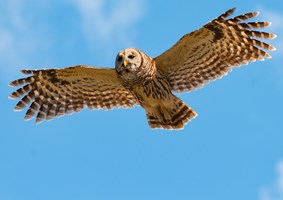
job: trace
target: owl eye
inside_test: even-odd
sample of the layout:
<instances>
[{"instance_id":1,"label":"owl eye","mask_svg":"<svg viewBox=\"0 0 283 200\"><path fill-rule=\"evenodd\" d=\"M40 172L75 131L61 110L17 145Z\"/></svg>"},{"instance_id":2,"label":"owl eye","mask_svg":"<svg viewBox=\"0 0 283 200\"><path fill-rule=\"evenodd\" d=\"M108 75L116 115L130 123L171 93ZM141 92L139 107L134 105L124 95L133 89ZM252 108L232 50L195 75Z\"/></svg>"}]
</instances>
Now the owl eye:
<instances>
[{"instance_id":1,"label":"owl eye","mask_svg":"<svg viewBox=\"0 0 283 200\"><path fill-rule=\"evenodd\" d=\"M122 60L122 56L119 56L117 59L118 62L121 62Z\"/></svg>"},{"instance_id":2,"label":"owl eye","mask_svg":"<svg viewBox=\"0 0 283 200\"><path fill-rule=\"evenodd\" d=\"M135 58L135 55L129 55L128 58L131 59Z\"/></svg>"}]
</instances>

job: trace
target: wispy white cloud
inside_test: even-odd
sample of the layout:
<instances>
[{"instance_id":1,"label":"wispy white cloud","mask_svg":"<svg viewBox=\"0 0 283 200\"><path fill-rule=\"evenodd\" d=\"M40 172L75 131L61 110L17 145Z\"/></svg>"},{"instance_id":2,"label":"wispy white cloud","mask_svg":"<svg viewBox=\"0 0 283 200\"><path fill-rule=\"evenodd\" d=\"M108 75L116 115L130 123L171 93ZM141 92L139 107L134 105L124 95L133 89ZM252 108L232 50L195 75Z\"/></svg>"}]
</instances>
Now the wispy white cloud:
<instances>
[{"instance_id":1,"label":"wispy white cloud","mask_svg":"<svg viewBox=\"0 0 283 200\"><path fill-rule=\"evenodd\" d=\"M282 79L283 75L282 61L283 51L283 39L282 35L283 31L283 13L275 10L276 9L270 9L260 5L256 7L258 8L256 9L260 11L259 21L267 21L272 22L272 25L265 30L266 31L276 34L277 36L278 37L273 40L267 42L269 43L276 47L278 49L274 52L271 52L273 66L276 71L275 72L280 85L283 85Z\"/></svg>"},{"instance_id":2,"label":"wispy white cloud","mask_svg":"<svg viewBox=\"0 0 283 200\"><path fill-rule=\"evenodd\" d=\"M278 164L277 169L278 173L278 177L277 184L280 195L282 200L283 200L283 161L282 161Z\"/></svg>"},{"instance_id":3,"label":"wispy white cloud","mask_svg":"<svg viewBox=\"0 0 283 200\"><path fill-rule=\"evenodd\" d=\"M54 0L48 1L18 0L0 1L0 77L10 79L8 75L14 74L16 70L31 65L31 61L41 66L45 66L45 62L50 63L54 55L58 45L56 42L60 41L60 45L61 49L67 49L81 42L77 42L82 38L77 36L83 35L85 39L85 44L91 47L107 51L118 47L123 48L134 43L134 36L137 30L135 26L138 21L144 15L144 0L73 0L69 1L65 0L59 2ZM68 21L68 24L73 24L68 28L72 31L67 31L58 25L52 16L57 5L59 9L69 9L72 13L67 16L77 16L80 18L69 18L62 14L60 21ZM68 42L68 37L75 41L71 46Z\"/></svg>"},{"instance_id":4,"label":"wispy white cloud","mask_svg":"<svg viewBox=\"0 0 283 200\"><path fill-rule=\"evenodd\" d=\"M33 13L41 12L39 9L42 5L32 2L28 0L12 0L4 2L0 2L0 69L0 73L5 77L10 74L16 69L22 68L25 64L29 63L31 56L39 50L44 48L49 45L49 41L50 37L46 37L46 31L42 27L39 20L36 22L33 17ZM33 12L29 12L32 8Z\"/></svg>"},{"instance_id":5,"label":"wispy white cloud","mask_svg":"<svg viewBox=\"0 0 283 200\"><path fill-rule=\"evenodd\" d=\"M273 183L271 185L262 187L260 190L260 200L283 200L283 160L276 165L277 176L277 180Z\"/></svg>"},{"instance_id":6,"label":"wispy white cloud","mask_svg":"<svg viewBox=\"0 0 283 200\"><path fill-rule=\"evenodd\" d=\"M144 14L145 0L130 0L132 1L124 0L109 1L103 0L74 0L75 4L80 12L82 19L83 28L85 35L88 40L92 45L98 41L103 45L109 45L114 46L118 44L123 44L123 46L130 45L132 44L133 36L135 33L135 28L134 26L137 22Z\"/></svg>"}]
</instances>

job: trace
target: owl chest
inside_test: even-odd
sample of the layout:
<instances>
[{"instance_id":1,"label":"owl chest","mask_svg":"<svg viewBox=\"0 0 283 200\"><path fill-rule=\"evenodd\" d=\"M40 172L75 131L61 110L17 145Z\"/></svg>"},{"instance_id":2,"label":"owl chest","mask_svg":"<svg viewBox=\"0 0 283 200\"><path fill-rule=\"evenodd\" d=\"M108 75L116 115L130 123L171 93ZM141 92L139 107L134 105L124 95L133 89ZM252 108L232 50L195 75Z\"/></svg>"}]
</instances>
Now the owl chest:
<instances>
[{"instance_id":1,"label":"owl chest","mask_svg":"<svg viewBox=\"0 0 283 200\"><path fill-rule=\"evenodd\" d=\"M167 99L168 97L172 95L171 88L171 87L167 81L165 81L156 79L145 85L142 85L134 87L132 91L133 96L137 99L141 106L144 107L152 106L156 103L161 100Z\"/></svg>"}]
</instances>

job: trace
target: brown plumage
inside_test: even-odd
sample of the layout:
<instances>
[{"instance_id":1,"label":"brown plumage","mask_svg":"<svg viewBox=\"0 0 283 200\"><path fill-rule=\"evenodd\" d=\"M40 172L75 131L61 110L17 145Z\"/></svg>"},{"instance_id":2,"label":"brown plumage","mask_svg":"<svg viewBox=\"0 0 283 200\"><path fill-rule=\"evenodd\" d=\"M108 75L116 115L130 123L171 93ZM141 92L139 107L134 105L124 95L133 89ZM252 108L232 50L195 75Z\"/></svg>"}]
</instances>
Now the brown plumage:
<instances>
[{"instance_id":1,"label":"brown plumage","mask_svg":"<svg viewBox=\"0 0 283 200\"><path fill-rule=\"evenodd\" d=\"M135 98L122 86L116 75L114 70L83 66L76 66L63 69L28 70L21 70L25 74L32 74L32 76L14 81L9 84L12 86L16 86L25 85L25 86L17 90L10 95L10 98L16 99L22 96L24 96L14 108L16 111L20 111L29 105L29 108L26 113L25 119L28 120L36 116L36 122L40 122L45 119L49 120L62 115L80 111L87 106L90 109L110 109L114 107L133 107L136 102Z\"/></svg>"},{"instance_id":2,"label":"brown plumage","mask_svg":"<svg viewBox=\"0 0 283 200\"><path fill-rule=\"evenodd\" d=\"M22 110L27 106L26 120L36 117L37 122L48 120L61 115L77 112L86 107L93 109L110 109L116 107L132 107L138 104L145 109L148 122L151 128L180 129L189 121L198 114L171 92L184 92L199 88L210 82L227 74L235 66L237 67L258 60L272 57L264 50L276 50L273 46L256 39L273 39L276 35L252 30L269 26L270 22L242 22L258 15L257 11L227 19L236 9L232 8L201 28L184 36L172 47L156 58L151 58L138 49L125 49L117 54L115 69L102 68L83 66L77 66L60 69L26 70L21 71L32 76L11 82L11 86L25 85L10 95L12 99L22 98L15 107L15 110Z\"/></svg>"}]
</instances>

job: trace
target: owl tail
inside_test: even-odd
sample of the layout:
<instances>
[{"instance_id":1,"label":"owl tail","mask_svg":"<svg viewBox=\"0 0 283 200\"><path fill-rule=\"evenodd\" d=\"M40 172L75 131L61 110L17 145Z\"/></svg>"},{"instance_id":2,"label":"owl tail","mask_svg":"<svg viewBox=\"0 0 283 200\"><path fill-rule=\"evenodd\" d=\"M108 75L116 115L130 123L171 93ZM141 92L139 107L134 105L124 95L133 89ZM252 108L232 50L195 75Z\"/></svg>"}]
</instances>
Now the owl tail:
<instances>
[{"instance_id":1,"label":"owl tail","mask_svg":"<svg viewBox=\"0 0 283 200\"><path fill-rule=\"evenodd\" d=\"M166 100L165 99L163 104L161 101L161 104L149 110L147 110L147 116L148 122L151 128L172 129L182 129L186 123L190 122L189 121L197 116L197 113L191 108L187 105L181 100L175 96L171 96L170 101Z\"/></svg>"}]
</instances>

